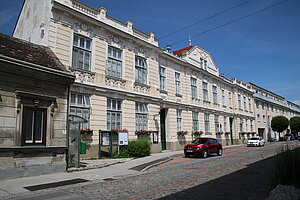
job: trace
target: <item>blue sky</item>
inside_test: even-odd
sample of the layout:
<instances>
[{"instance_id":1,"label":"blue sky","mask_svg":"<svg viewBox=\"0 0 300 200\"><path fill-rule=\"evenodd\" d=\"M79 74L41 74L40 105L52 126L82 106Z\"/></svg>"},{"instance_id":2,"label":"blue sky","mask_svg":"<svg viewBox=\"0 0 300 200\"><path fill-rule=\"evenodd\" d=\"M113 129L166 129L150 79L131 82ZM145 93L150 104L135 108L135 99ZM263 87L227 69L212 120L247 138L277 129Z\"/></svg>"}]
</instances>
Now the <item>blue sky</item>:
<instances>
[{"instance_id":1,"label":"blue sky","mask_svg":"<svg viewBox=\"0 0 300 200\"><path fill-rule=\"evenodd\" d=\"M300 104L300 67L299 63L300 55L300 0L289 0L281 4L231 24L192 38L192 44L200 46L210 52L221 72L228 78L236 77L241 80L252 82L284 97L289 100ZM194 23L229 8L247 1L248 0L213 0L209 1L205 0L154 0L148 1L142 0L128 0L124 1L116 0L79 0L92 7L97 8L102 6L109 10L107 14L123 22L130 20L134 23L134 27L144 32L154 32L158 38ZM165 48L167 44L173 44L185 39L186 41L172 46L172 51L187 46L189 37L239 18L264 8L281 1L282 0L252 0L239 7L229 11L211 19L159 40L160 47ZM22 5L23 0L0 0L0 32L6 34L11 35Z\"/></svg>"}]
</instances>

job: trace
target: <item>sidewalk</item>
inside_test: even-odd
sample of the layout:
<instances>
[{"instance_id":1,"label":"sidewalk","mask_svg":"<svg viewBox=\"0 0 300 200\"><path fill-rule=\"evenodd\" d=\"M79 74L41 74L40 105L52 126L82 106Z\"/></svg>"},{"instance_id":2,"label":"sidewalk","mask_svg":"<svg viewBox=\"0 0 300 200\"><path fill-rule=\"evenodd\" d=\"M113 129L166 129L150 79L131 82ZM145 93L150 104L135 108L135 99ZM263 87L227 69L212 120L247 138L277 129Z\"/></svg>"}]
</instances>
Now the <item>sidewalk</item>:
<instances>
[{"instance_id":1,"label":"sidewalk","mask_svg":"<svg viewBox=\"0 0 300 200\"><path fill-rule=\"evenodd\" d=\"M135 174L142 170L146 167L153 164L171 159L171 157L175 155L179 155L183 154L183 151L172 151L168 152L165 152L153 154L149 156L141 158L133 159L116 159L90 160L82 160L87 166L87 170L78 171L78 170L69 173L67 172L57 173L38 176L19 178L0 181L0 199L16 194L20 194L26 192L30 191L24 188L25 187L36 186L53 183L60 184L56 182L69 181L73 181L75 179L87 181L96 180L110 179L114 177L129 175ZM95 168L97 167L103 167L101 168Z\"/></svg>"},{"instance_id":2,"label":"sidewalk","mask_svg":"<svg viewBox=\"0 0 300 200\"><path fill-rule=\"evenodd\" d=\"M73 183L77 183L95 180L109 180L121 176L132 175L137 173L152 166L172 159L172 156L179 156L183 155L183 150L179 151L168 151L160 153L153 154L149 156L141 158L133 159L111 159L89 160L81 160L87 167L80 169L71 169L72 172L66 172L50 174L45 175L12 179L0 181L0 199L6 198L12 195L30 192L30 190L25 188L26 187L33 188L33 190L37 190L40 188L47 188L51 187L51 183L56 186ZM237 147L243 145L233 145L231 146L223 146L224 149Z\"/></svg>"}]
</instances>

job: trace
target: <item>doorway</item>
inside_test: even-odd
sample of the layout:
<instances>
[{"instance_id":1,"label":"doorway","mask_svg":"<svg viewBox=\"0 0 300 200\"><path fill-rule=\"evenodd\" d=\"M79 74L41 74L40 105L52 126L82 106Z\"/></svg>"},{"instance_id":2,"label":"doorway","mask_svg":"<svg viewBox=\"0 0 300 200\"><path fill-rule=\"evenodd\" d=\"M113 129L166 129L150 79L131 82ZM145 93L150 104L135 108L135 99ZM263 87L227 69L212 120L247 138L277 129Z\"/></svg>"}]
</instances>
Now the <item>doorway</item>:
<instances>
[{"instance_id":1,"label":"doorway","mask_svg":"<svg viewBox=\"0 0 300 200\"><path fill-rule=\"evenodd\" d=\"M166 123L166 109L161 109L160 112L160 126L161 138L162 150L166 150L166 125L165 127Z\"/></svg>"}]
</instances>

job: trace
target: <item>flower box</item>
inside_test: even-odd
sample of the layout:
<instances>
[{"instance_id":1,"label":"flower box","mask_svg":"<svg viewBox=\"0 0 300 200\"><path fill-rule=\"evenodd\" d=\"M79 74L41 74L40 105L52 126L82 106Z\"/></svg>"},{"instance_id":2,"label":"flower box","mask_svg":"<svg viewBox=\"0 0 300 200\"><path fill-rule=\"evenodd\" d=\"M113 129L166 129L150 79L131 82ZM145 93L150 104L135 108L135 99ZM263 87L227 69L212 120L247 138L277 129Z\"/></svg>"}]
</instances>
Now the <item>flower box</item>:
<instances>
[{"instance_id":1,"label":"flower box","mask_svg":"<svg viewBox=\"0 0 300 200\"><path fill-rule=\"evenodd\" d=\"M115 134L118 134L120 132L128 132L128 130L126 129L122 129L115 128L111 129L111 132Z\"/></svg>"},{"instance_id":2,"label":"flower box","mask_svg":"<svg viewBox=\"0 0 300 200\"><path fill-rule=\"evenodd\" d=\"M84 129L81 129L80 132L81 135L93 135L93 130L91 130L88 128Z\"/></svg>"},{"instance_id":3,"label":"flower box","mask_svg":"<svg viewBox=\"0 0 300 200\"><path fill-rule=\"evenodd\" d=\"M149 135L154 132L151 130L146 130L143 129L135 131L135 134L139 136L140 135Z\"/></svg>"},{"instance_id":4,"label":"flower box","mask_svg":"<svg viewBox=\"0 0 300 200\"><path fill-rule=\"evenodd\" d=\"M201 135L205 132L201 131L196 131L192 133L194 134L192 135L199 136Z\"/></svg>"},{"instance_id":5,"label":"flower box","mask_svg":"<svg viewBox=\"0 0 300 200\"><path fill-rule=\"evenodd\" d=\"M182 136L189 134L188 133L188 131L179 131L178 130L177 135Z\"/></svg>"}]
</instances>

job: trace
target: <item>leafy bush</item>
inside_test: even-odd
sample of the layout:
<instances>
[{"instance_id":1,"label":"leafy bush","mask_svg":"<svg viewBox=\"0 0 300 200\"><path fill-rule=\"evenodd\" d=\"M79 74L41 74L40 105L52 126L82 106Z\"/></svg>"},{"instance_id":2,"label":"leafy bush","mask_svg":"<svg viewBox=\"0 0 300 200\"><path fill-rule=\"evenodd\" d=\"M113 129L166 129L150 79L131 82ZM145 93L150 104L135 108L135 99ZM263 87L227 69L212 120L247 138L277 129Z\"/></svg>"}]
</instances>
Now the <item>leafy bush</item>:
<instances>
[{"instance_id":1,"label":"leafy bush","mask_svg":"<svg viewBox=\"0 0 300 200\"><path fill-rule=\"evenodd\" d=\"M128 151L128 147L126 146L120 146L119 149L119 154L117 148L115 148L113 149L113 153L112 157L115 158L128 158L133 157L129 155Z\"/></svg>"},{"instance_id":2,"label":"leafy bush","mask_svg":"<svg viewBox=\"0 0 300 200\"><path fill-rule=\"evenodd\" d=\"M138 140L134 141L129 141L128 146L120 146L119 149L119 154L117 148L114 148L113 151L113 158L121 158L140 157L144 157L150 155L151 151L150 144L148 141L144 140Z\"/></svg>"},{"instance_id":3,"label":"leafy bush","mask_svg":"<svg viewBox=\"0 0 300 200\"><path fill-rule=\"evenodd\" d=\"M275 188L277 184L286 185L292 185L295 187L300 189L300 148L299 148L292 150L288 150L277 155L272 166L271 184L271 188Z\"/></svg>"},{"instance_id":4,"label":"leafy bush","mask_svg":"<svg viewBox=\"0 0 300 200\"><path fill-rule=\"evenodd\" d=\"M149 156L151 151L150 145L149 141L143 140L135 140L133 141L129 141L127 148L128 155L134 157L140 157Z\"/></svg>"}]
</instances>

